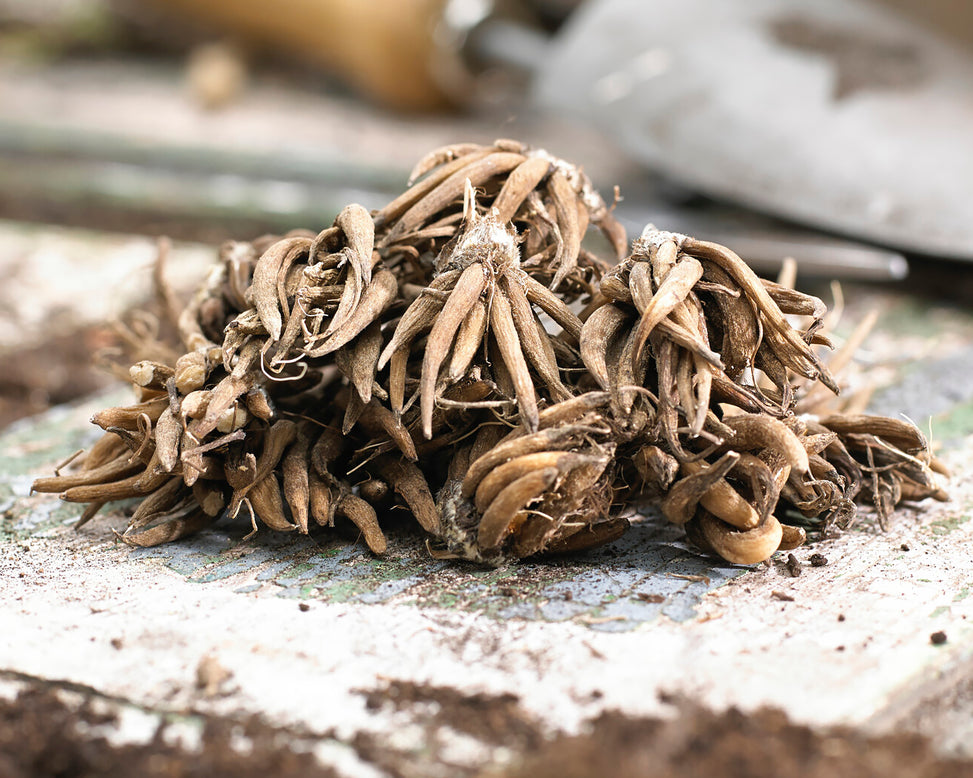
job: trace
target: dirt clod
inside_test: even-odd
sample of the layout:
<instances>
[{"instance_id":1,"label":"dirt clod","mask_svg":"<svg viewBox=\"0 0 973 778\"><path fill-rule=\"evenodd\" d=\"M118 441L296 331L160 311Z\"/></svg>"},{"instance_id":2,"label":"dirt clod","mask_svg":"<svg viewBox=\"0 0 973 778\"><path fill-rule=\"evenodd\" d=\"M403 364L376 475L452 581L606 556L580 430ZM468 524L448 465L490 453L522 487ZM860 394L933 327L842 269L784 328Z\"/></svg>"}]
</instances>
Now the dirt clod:
<instances>
[{"instance_id":1,"label":"dirt clod","mask_svg":"<svg viewBox=\"0 0 973 778\"><path fill-rule=\"evenodd\" d=\"M687 708L680 717L667 721L632 719L613 712L596 720L590 733L575 737L563 737L548 743L507 776L517 778L521 776L571 778L595 775L611 775L615 778L677 776L722 776L726 778L861 778L920 775L941 778L964 775L970 764L938 760L921 736L897 734L873 740L845 728L821 734L790 722L781 711L766 709L747 714L732 709L722 714Z\"/></svg>"},{"instance_id":2,"label":"dirt clod","mask_svg":"<svg viewBox=\"0 0 973 778\"><path fill-rule=\"evenodd\" d=\"M799 577L802 571L802 566L800 561L792 552L787 556L786 566L789 573L792 577Z\"/></svg>"},{"instance_id":3,"label":"dirt clod","mask_svg":"<svg viewBox=\"0 0 973 778\"><path fill-rule=\"evenodd\" d=\"M810 565L814 567L819 567L826 566L829 561L825 556L819 553L813 553L809 558Z\"/></svg>"},{"instance_id":4,"label":"dirt clod","mask_svg":"<svg viewBox=\"0 0 973 778\"><path fill-rule=\"evenodd\" d=\"M935 631L930 636L930 640L933 645L941 645L947 643L947 634L943 631Z\"/></svg>"},{"instance_id":5,"label":"dirt clod","mask_svg":"<svg viewBox=\"0 0 973 778\"><path fill-rule=\"evenodd\" d=\"M231 677L232 673L227 669L212 655L206 655L199 663L196 670L196 687L205 697L212 697L219 694L224 683Z\"/></svg>"},{"instance_id":6,"label":"dirt clod","mask_svg":"<svg viewBox=\"0 0 973 778\"><path fill-rule=\"evenodd\" d=\"M734 709L720 714L678 702L679 715L666 720L633 718L614 711L598 717L584 735L545 738L538 723L523 711L515 695L467 695L456 689L396 681L366 694L366 703L372 710L389 706L422 718L431 745L444 729L456 730L491 746L503 746L511 761L506 769L487 763L462 765L450 763L447 774L433 749L422 754L400 751L373 734L361 733L351 739L359 757L388 776L426 775L436 765L438 774L499 778L610 775L620 778L685 778L716 774L728 778L902 778L919 775L931 778L959 778L970 775L973 762L938 759L928 741L918 735L901 733L875 739L849 729L817 731L790 722L783 712L766 708L746 715ZM137 775L147 778L264 778L332 778L336 771L315 761L306 734L274 727L259 719L203 716L199 747L189 751L165 735L165 723L147 743L112 744L106 736L118 722L102 705L68 704L49 684L29 683L14 700L0 699L0 775L4 778L118 778Z\"/></svg>"}]
</instances>

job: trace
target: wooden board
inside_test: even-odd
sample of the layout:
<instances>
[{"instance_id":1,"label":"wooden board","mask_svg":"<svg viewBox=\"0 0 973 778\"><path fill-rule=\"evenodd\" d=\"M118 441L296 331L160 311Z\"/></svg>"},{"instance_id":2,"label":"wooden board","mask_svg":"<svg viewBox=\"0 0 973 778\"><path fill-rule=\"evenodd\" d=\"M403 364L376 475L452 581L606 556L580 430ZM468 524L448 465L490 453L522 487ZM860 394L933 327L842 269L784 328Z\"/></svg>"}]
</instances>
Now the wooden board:
<instances>
[{"instance_id":1,"label":"wooden board","mask_svg":"<svg viewBox=\"0 0 973 778\"><path fill-rule=\"evenodd\" d=\"M866 512L853 531L796 551L802 573L793 578L782 555L752 569L699 558L649 509L628 535L607 548L564 560L525 563L492 570L428 559L420 538L405 527L392 532L388 556L377 560L359 542L325 533L309 538L263 531L247 541L248 521L227 521L180 543L139 552L117 542L111 532L125 523L117 512L75 533L70 527L79 510L48 495L28 496L31 480L97 436L86 420L95 409L127 399L123 389L16 424L0 436L0 673L8 693L24 678L35 678L97 692L128 711L128 737L142 737L159 717L211 712L238 715L257 712L307 733L326 745L324 757L350 775L379 775L349 747L362 733L382 738L403 752L427 752L444 764L483 765L506 757L494 746L449 729L424 727L422 705L396 710L368 703L395 683L424 684L465 694L508 695L551 731L575 731L604 710L650 715L668 710L660 694L677 694L716 708L777 705L800 723L860 725L877 731L902 726L924 729L951 752L971 753L970 680L973 676L973 334L973 320L967 312L875 290L850 288L842 334L874 303L885 306L879 333L867 344L868 377L888 383L875 400L886 411L903 408L924 427L931 411L934 437L944 442L943 457L953 470L949 504L926 503L898 511L888 532L880 532ZM207 692L195 683L200 665L229 673ZM809 564L812 553L828 558L823 567ZM929 636L944 632L947 642L935 646Z\"/></svg>"}]
</instances>

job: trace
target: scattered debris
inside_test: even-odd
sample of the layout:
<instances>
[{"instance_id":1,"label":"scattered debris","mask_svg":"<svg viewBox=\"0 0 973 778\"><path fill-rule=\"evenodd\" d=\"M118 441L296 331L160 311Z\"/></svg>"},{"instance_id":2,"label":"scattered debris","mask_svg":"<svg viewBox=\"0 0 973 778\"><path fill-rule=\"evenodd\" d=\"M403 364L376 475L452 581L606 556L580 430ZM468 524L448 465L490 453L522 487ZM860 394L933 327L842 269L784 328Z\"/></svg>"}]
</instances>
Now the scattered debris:
<instances>
[{"instance_id":1,"label":"scattered debris","mask_svg":"<svg viewBox=\"0 0 973 778\"><path fill-rule=\"evenodd\" d=\"M206 655L199 663L196 669L196 687L206 697L214 697L220 694L224 683L232 676L232 672L227 669L213 655Z\"/></svg>"},{"instance_id":2,"label":"scattered debris","mask_svg":"<svg viewBox=\"0 0 973 778\"><path fill-rule=\"evenodd\" d=\"M970 774L971 762L939 758L924 737L900 733L875 739L844 728L817 731L790 722L784 713L769 709L715 713L681 703L677 716L664 720L627 717L619 713L606 713L594 721L586 734L546 738L538 723L523 712L514 696L468 695L453 689L394 682L367 695L367 704L374 709L389 705L419 717L427 743L426 748L399 748L369 733L357 733L350 742L359 759L387 775L425 775L442 772L440 735L456 730L486 745L468 765L449 763L449 774L467 778L480 775L535 778L611 775L621 778L678 778L726 773L728 764L739 774L757 778L889 778L921 775L933 778L959 778ZM160 732L146 742L119 743L105 735L118 722L98 704L69 705L54 689L40 683L23 689L14 700L0 699L0 763L4 775L14 778L46 778L51 775L162 778L175 775L215 778L254 778L271 775L281 778L334 778L338 772L314 758L313 744L335 741L274 727L256 717L241 720L215 716L198 716L202 730L198 747L188 748L166 735L168 725L163 717Z\"/></svg>"},{"instance_id":3,"label":"scattered debris","mask_svg":"<svg viewBox=\"0 0 973 778\"><path fill-rule=\"evenodd\" d=\"M786 567L791 577L800 577L802 570L802 565L800 561L793 553L789 553L786 562Z\"/></svg>"}]
</instances>

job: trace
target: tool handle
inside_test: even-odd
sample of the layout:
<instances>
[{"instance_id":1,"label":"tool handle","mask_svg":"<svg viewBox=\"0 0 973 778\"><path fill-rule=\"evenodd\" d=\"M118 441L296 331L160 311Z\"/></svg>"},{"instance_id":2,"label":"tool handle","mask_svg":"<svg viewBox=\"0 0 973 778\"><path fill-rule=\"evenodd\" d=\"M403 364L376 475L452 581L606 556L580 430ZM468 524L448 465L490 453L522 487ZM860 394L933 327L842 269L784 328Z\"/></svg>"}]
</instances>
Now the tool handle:
<instances>
[{"instance_id":1,"label":"tool handle","mask_svg":"<svg viewBox=\"0 0 973 778\"><path fill-rule=\"evenodd\" d=\"M248 42L291 54L311 64L325 67L354 88L395 108L410 110L424 110L442 107L450 102L436 78L434 33L442 15L445 0L263 0L154 0L158 4L242 38Z\"/></svg>"}]
</instances>

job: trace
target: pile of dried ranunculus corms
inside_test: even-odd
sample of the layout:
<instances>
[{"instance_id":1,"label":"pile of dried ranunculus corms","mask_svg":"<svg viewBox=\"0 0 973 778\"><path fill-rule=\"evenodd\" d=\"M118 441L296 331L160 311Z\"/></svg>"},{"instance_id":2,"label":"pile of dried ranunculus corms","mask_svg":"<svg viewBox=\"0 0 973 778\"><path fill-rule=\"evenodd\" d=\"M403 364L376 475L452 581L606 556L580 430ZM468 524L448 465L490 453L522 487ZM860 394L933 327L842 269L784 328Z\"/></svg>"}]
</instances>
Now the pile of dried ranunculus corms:
<instances>
[{"instance_id":1,"label":"pile of dried ranunculus corms","mask_svg":"<svg viewBox=\"0 0 973 778\"><path fill-rule=\"evenodd\" d=\"M872 502L883 521L897 502L944 496L932 481L937 465L918 429L903 420L821 411L821 386L838 389L813 347L830 345L819 329L826 309L821 300L760 279L736 254L720 245L649 228L629 247L624 231L578 167L510 140L488 147L466 143L434 151L417 165L410 189L375 214L351 204L328 229L224 244L205 285L181 311L164 288L185 352L168 363L141 360L129 371L139 402L98 412L92 420L106 431L74 473L36 480L34 489L86 504L81 524L110 501L142 497L121 539L140 547L175 540L228 515L288 532L350 519L376 554L387 549L379 518L395 503L406 505L428 536L431 554L487 562L584 549L619 537L629 525L618 509L646 497L657 499L667 520L683 526L691 543L735 563L752 564L805 542L806 530L845 526L854 515L856 498ZM600 230L607 257L585 246L591 227Z\"/></svg>"}]
</instances>

